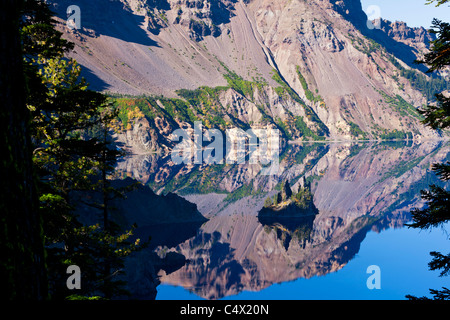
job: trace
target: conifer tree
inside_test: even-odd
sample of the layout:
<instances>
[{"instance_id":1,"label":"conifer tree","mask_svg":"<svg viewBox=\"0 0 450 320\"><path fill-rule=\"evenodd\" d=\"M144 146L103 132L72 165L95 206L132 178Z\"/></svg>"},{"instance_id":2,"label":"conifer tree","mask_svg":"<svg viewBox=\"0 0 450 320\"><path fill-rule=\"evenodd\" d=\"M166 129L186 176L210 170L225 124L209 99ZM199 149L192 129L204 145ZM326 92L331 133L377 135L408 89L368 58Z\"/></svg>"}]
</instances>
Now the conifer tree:
<instances>
[{"instance_id":1,"label":"conifer tree","mask_svg":"<svg viewBox=\"0 0 450 320\"><path fill-rule=\"evenodd\" d=\"M27 0L23 14L21 30L22 34L25 77L27 81L26 103L31 115L31 135L33 147L33 162L38 178L39 209L44 221L44 229L50 294L52 299L62 299L75 296L66 288L66 268L73 264L80 267L83 277L83 286L75 298L95 296L109 298L124 294L121 281L116 281L114 276L121 272L124 257L137 247L137 243L128 243L127 239L132 235L131 231L121 232L111 221L108 203L112 189L108 181L108 176L113 170L115 162L120 153L115 150L108 138L109 122L118 115L113 106L105 95L89 90L86 82L81 76L81 67L72 59L65 58L65 54L73 48L73 44L63 39L61 33L55 29L56 22L46 3L41 0ZM90 224L84 223L77 212L81 205L88 209L90 216L83 219L96 222Z\"/></svg>"},{"instance_id":2,"label":"conifer tree","mask_svg":"<svg viewBox=\"0 0 450 320\"><path fill-rule=\"evenodd\" d=\"M41 300L47 298L47 284L44 260L44 250L42 228L42 222L38 213L38 200L33 170L29 121L30 116L26 106L25 93L25 79L23 69L20 31L21 11L24 1L12 0L0 2L0 99L1 103L0 112L0 144L3 148L0 154L0 175L2 180L0 184L0 295L2 301L9 300Z\"/></svg>"},{"instance_id":3,"label":"conifer tree","mask_svg":"<svg viewBox=\"0 0 450 320\"><path fill-rule=\"evenodd\" d=\"M426 207L420 210L415 208L412 212L413 223L407 225L414 228L427 229L441 226L450 220L450 192L439 186L431 185L429 190L422 191L422 197L426 202ZM429 69L429 73L442 69L450 65L450 24L434 18L431 32L437 34L437 39L432 42L431 51L419 62L427 65ZM425 109L420 111L425 117L423 123L432 128L438 130L448 129L450 126L450 96L440 93L435 96L437 101L435 105L429 105ZM431 252L432 260L429 264L430 270L442 270L440 276L448 276L450 272L450 253L446 255L438 252ZM450 162L442 164L434 164L432 168L443 182L450 181ZM443 287L442 290L429 289L434 299L439 300L450 299L450 289ZM450 1L450 0L429 0L428 3L435 3L439 6ZM429 299L425 297L419 298L408 295L408 299Z\"/></svg>"}]
</instances>

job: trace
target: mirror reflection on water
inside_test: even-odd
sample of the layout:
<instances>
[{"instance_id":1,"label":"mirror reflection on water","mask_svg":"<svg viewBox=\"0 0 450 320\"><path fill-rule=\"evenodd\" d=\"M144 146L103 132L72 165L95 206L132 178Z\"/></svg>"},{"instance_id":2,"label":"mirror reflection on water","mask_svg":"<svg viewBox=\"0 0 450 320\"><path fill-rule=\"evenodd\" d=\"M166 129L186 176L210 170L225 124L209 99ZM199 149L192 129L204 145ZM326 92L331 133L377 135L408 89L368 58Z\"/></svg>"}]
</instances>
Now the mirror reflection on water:
<instances>
[{"instance_id":1,"label":"mirror reflection on water","mask_svg":"<svg viewBox=\"0 0 450 320\"><path fill-rule=\"evenodd\" d=\"M149 185L158 194L176 193L197 206L197 210L205 219L168 220L163 224L148 223L136 229L136 236L151 239L148 247L130 259L127 265L128 281L133 288L136 298L151 299L404 299L407 294L422 296L429 294L428 289L450 285L448 278L438 278L439 272L428 271L429 251L448 251L448 235L445 230L420 231L403 226L410 221L410 209L423 206L419 192L432 184L442 184L430 168L433 163L441 163L449 160L450 145L443 141L394 141L380 143L373 142L309 143L290 145L280 157L279 176L261 176L259 164L182 166L173 164L168 157L153 155L136 155L123 159L118 168L127 175ZM370 275L366 270L371 264L380 267L381 289L369 289L366 282ZM176 217L182 216L184 212L175 212ZM298 200L289 203L288 198ZM286 197L286 183L289 189Z\"/></svg>"}]
</instances>

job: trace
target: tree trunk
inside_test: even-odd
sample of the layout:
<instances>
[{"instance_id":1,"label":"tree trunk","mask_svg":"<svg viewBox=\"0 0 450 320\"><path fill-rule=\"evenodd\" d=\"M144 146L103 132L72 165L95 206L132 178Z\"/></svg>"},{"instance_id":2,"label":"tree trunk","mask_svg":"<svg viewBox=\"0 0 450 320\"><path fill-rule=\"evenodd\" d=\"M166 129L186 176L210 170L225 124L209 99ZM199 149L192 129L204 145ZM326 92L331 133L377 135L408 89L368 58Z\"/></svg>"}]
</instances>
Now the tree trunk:
<instances>
[{"instance_id":1,"label":"tree trunk","mask_svg":"<svg viewBox=\"0 0 450 320\"><path fill-rule=\"evenodd\" d=\"M1 0L0 5L0 117L0 144L3 148L0 152L1 169L0 198L0 293L1 300L38 300L47 298L47 285L45 269L43 236L41 219L38 212L38 202L33 171L31 145L29 130L29 116L26 104L26 94L19 26L20 11L23 1L13 0Z\"/></svg>"}]
</instances>

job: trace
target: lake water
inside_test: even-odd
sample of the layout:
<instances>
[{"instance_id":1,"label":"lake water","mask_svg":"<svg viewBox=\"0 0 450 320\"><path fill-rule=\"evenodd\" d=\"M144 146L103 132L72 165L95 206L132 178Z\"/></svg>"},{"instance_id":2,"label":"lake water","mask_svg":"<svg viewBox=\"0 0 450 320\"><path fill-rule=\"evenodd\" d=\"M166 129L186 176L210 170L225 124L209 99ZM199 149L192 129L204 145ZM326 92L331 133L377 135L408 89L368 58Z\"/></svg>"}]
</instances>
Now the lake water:
<instances>
[{"instance_id":1,"label":"lake water","mask_svg":"<svg viewBox=\"0 0 450 320\"><path fill-rule=\"evenodd\" d=\"M441 230L426 232L403 228L386 230L379 233L369 232L363 240L359 251L347 265L340 270L321 276L314 276L308 279L301 278L291 281L277 283L259 291L244 291L222 299L265 300L323 300L340 300L344 299L353 300L374 300L379 299L386 300L394 300L405 299L405 295L409 294L417 296L430 296L428 288L439 289L450 286L449 278L439 278L439 271L429 271L427 265L430 260L429 252L433 251L448 252L448 235ZM163 284L158 287L157 299L164 300L190 300L205 299L180 286ZM381 275L380 279L381 289L368 289L366 283L370 274L366 273L367 267L374 264L380 266Z\"/></svg>"},{"instance_id":2,"label":"lake water","mask_svg":"<svg viewBox=\"0 0 450 320\"><path fill-rule=\"evenodd\" d=\"M281 157L279 176L261 176L256 165L214 166L199 166L186 169L168 164L167 159L143 158L131 160L127 165L133 176L162 192L176 192L197 205L198 209L208 220L200 226L173 225L166 229L162 226L155 227L152 238L154 245L149 248L162 259L170 254L184 258L183 262L157 269L160 283L156 288L156 299L166 300L179 299L405 299L405 295L429 296L428 288L439 289L450 286L450 277L439 277L439 271L429 271L430 251L437 251L447 254L449 250L449 225L429 231L422 231L405 227L412 208L421 207L420 190L426 189L431 183L442 184L431 170L431 164L448 161L450 148L447 142L431 141L416 143L399 141L386 143L357 143L305 144L291 146ZM265 199L277 193L283 181L289 181L294 191L305 183L310 185L317 214L311 217L269 223L257 217ZM368 289L367 280L373 274L368 272L368 266L378 266L379 289Z\"/></svg>"}]
</instances>

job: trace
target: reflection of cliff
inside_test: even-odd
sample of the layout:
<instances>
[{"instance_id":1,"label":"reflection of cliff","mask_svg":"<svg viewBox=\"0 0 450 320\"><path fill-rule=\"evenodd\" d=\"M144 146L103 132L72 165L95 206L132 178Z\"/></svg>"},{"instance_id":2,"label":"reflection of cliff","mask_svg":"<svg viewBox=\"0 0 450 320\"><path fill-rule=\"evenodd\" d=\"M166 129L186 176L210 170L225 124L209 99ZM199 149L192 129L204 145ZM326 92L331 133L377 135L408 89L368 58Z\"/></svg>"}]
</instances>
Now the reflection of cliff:
<instances>
[{"instance_id":1,"label":"reflection of cliff","mask_svg":"<svg viewBox=\"0 0 450 320\"><path fill-rule=\"evenodd\" d=\"M162 193L173 192L184 194L233 193L225 199L234 201L250 195L264 195L271 192L280 186L282 181L289 180L293 190L297 190L304 176L311 183L312 191L316 194L315 203L320 211L332 211L344 214L358 212L372 212L383 211L395 202L402 202L402 195L419 182L428 170L428 165L433 158L442 158L446 156L446 149L442 148L442 142L430 141L415 145L408 145L403 141L379 144L359 143L311 144L293 145L280 156L280 174L276 176L261 176L259 164L225 165L211 165L175 166L169 157L159 158L154 155L140 155L124 158L118 167L124 173L152 186L152 189Z\"/></svg>"},{"instance_id":2,"label":"reflection of cliff","mask_svg":"<svg viewBox=\"0 0 450 320\"><path fill-rule=\"evenodd\" d=\"M140 227L144 227L171 223L198 222L202 223L206 220L197 209L196 205L189 202L174 193L169 193L165 195L156 195L150 187L139 184L132 191L127 193L125 199L121 198L114 200L113 206L120 214L122 219L126 220L128 225L136 223ZM124 187L132 184L133 180L128 178L124 180L116 180L117 187Z\"/></svg>"},{"instance_id":3,"label":"reflection of cliff","mask_svg":"<svg viewBox=\"0 0 450 320\"><path fill-rule=\"evenodd\" d=\"M427 181L423 181L425 177L432 178L428 175L431 163L441 161L447 157L448 147L442 147L442 143L431 141L409 147L401 144L372 145L354 150L344 145L334 145L327 156L322 158L310 172L311 176L317 176L322 172L326 172L320 180L315 180L312 186L315 197L315 203L321 213L340 217L344 219L353 218L366 214L373 216L379 216L383 213L391 213L397 207L408 202L416 202L420 196L419 191L428 185Z\"/></svg>"},{"instance_id":4,"label":"reflection of cliff","mask_svg":"<svg viewBox=\"0 0 450 320\"><path fill-rule=\"evenodd\" d=\"M123 180L116 180L112 183L117 189L127 190L124 198L120 197L112 200L110 204L116 221L124 226L136 224L137 228L133 233L133 242L137 237L144 243L149 239L148 244L140 251L133 253L125 259L125 274L121 276L125 279L129 293L133 299L154 299L156 295L156 287L160 282L156 274L163 270L167 275L182 267L186 262L185 257L175 252L165 253L157 253L153 250L161 245L175 246L194 236L200 227L207 219L201 215L196 206L176 194L170 193L166 195L156 195L149 187L138 183L134 180L128 178Z\"/></svg>"},{"instance_id":5,"label":"reflection of cliff","mask_svg":"<svg viewBox=\"0 0 450 320\"><path fill-rule=\"evenodd\" d=\"M400 143L377 145L362 145L340 144L331 145L327 153L306 167L304 161L283 167L284 171L277 181L290 180L293 190L297 190L302 180L295 174L300 171L310 184L314 195L314 204L320 214L295 221L295 219L276 219L268 220L257 216L267 196L259 194L249 194L230 203L223 203L224 195L191 195L186 197L189 201L201 204L198 209L211 219L202 226L198 235L173 248L167 247L170 251L184 255L189 263L171 274L160 272L162 283L181 285L208 299L215 299L239 293L243 290L261 290L275 283L327 274L341 269L355 256L367 232L401 225L408 220L409 207L419 204L419 191L432 182L433 176L429 169L431 163L442 161L447 157L448 149L439 142L428 142L420 145L410 146ZM300 165L307 170L297 170ZM273 196L271 191L266 195Z\"/></svg>"},{"instance_id":6,"label":"reflection of cliff","mask_svg":"<svg viewBox=\"0 0 450 320\"><path fill-rule=\"evenodd\" d=\"M182 254L189 261L185 266L170 274L160 272L162 282L182 286L207 299L217 299L222 297L236 294L244 290L259 291L273 284L303 278L326 274L340 269L358 252L359 246L370 226L370 219L364 218L349 225L336 235L336 239L330 239L323 241L315 231L314 217L305 218L301 220L285 222L260 221L268 224L261 224L255 216L228 216L214 218L204 225L200 234L175 248L175 252ZM343 227L342 222L334 225L330 224L329 229Z\"/></svg>"},{"instance_id":7,"label":"reflection of cliff","mask_svg":"<svg viewBox=\"0 0 450 320\"><path fill-rule=\"evenodd\" d=\"M159 229L159 235L152 240L152 246L158 254L159 259L168 257L165 263L155 262L155 271L161 275L161 282L181 285L194 291L200 296L214 299L239 293L243 290L260 290L276 283L326 274L341 269L359 250L360 244L368 231L401 226L408 218L409 208L419 204L419 190L426 188L435 178L429 169L431 163L444 161L449 149L440 142L429 141L418 145L395 142L379 144L361 144L347 143L294 146L281 156L280 176L260 176L252 165L177 167L159 161L156 167L150 157L126 159L122 164L128 173L144 176L147 182L163 192L188 190L195 193L183 196L186 200L196 204L199 211L210 220L191 229L186 224ZM294 194L306 182L310 184L318 214L305 221L267 221L257 216L267 198L272 197L282 188L282 181L289 181ZM140 258L134 267L142 266L151 259ZM175 256L176 268L168 266ZM143 233L158 234L152 231L141 229ZM135 285L142 285L137 277ZM166 170L166 175L161 175L161 170Z\"/></svg>"},{"instance_id":8,"label":"reflection of cliff","mask_svg":"<svg viewBox=\"0 0 450 320\"><path fill-rule=\"evenodd\" d=\"M132 177L144 183L151 185L154 190L159 190L163 192L174 192L182 194L220 192L233 192L251 183L259 190L270 191L281 181L280 177L297 180L315 165L329 150L329 146L324 144L291 145L280 157L280 176L260 176L261 168L260 164L252 164L246 163L239 165L224 164L220 165L175 165L169 156L159 156L155 154L139 154L124 158L118 163L117 170L127 176Z\"/></svg>"},{"instance_id":9,"label":"reflection of cliff","mask_svg":"<svg viewBox=\"0 0 450 320\"><path fill-rule=\"evenodd\" d=\"M273 217L261 216L258 217L259 222L263 225L267 233L274 231L286 250L290 247L291 241L295 241L299 243L302 247L305 247L306 243L311 241L311 235L313 228L313 224L315 216L312 216L293 218Z\"/></svg>"}]
</instances>

